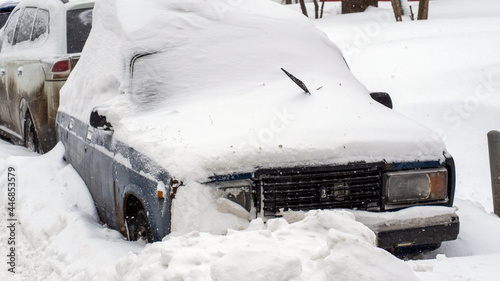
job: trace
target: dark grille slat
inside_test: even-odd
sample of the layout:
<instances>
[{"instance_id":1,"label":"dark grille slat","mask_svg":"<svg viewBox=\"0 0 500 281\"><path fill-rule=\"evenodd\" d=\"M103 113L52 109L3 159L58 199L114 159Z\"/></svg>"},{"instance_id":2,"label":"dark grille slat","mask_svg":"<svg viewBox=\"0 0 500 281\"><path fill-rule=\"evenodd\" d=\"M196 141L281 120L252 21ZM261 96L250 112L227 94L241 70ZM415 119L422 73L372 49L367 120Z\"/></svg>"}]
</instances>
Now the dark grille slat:
<instances>
[{"instance_id":1,"label":"dark grille slat","mask_svg":"<svg viewBox=\"0 0 500 281\"><path fill-rule=\"evenodd\" d=\"M273 202L280 199L282 200L286 200L288 202L300 201L305 200L319 201L318 196L314 195L306 196L308 195L304 196L298 196L278 197L266 199L264 199L264 203L268 202L272 203ZM379 195L378 193L374 193L370 194L362 194L362 196L350 195L343 195L335 197L337 198L353 198L349 201L353 203L356 199L356 197L362 198L363 200L372 199L378 199ZM342 203L342 201L339 202Z\"/></svg>"},{"instance_id":2,"label":"dark grille slat","mask_svg":"<svg viewBox=\"0 0 500 281\"><path fill-rule=\"evenodd\" d=\"M290 186L293 188L289 189L283 189L271 191L264 191L264 194L269 193L278 193L276 194L282 193L295 192L293 193L312 192L316 192L318 187L325 186L326 185L313 185L315 186L310 186L306 189L305 187L303 190L301 186ZM361 190L365 189L369 190L376 189L378 193L378 189L373 186L373 183L366 183L368 184L360 185L349 185L349 190ZM292 187L297 187L297 189L296 189ZM338 189L341 190L343 189Z\"/></svg>"},{"instance_id":3,"label":"dark grille slat","mask_svg":"<svg viewBox=\"0 0 500 281\"><path fill-rule=\"evenodd\" d=\"M274 179L281 180L288 177L296 180L300 180L302 178L315 178L324 179L329 177L332 178L347 178L345 177L354 178L358 177L360 178L364 178L369 175L365 173L356 173L352 174L344 171L333 175L334 174L327 175L323 173L319 173L304 175L302 171L300 174L276 175L270 175L264 180L272 180ZM376 177L376 174L371 176Z\"/></svg>"},{"instance_id":4,"label":"dark grille slat","mask_svg":"<svg viewBox=\"0 0 500 281\"><path fill-rule=\"evenodd\" d=\"M262 193L263 210L275 214L281 209L303 210L341 208L367 209L369 207L379 207L381 188L381 168L376 165L365 165L359 168L331 167L324 168L320 171L316 170L312 171L305 169L298 171L291 171L275 170L267 171L257 178L257 184ZM322 199L321 194L322 190L326 192L327 197Z\"/></svg>"},{"instance_id":5,"label":"dark grille slat","mask_svg":"<svg viewBox=\"0 0 500 281\"><path fill-rule=\"evenodd\" d=\"M304 183L334 183L340 181L338 180L359 181L363 181L378 180L379 176L378 175L376 176L372 176L352 178L345 178L337 177L333 179L325 179L313 181L306 178L299 180L292 178L286 178L286 177L278 179L272 179L276 181L274 183L271 179L267 179L263 181L264 184L285 185L297 184Z\"/></svg>"}]
</instances>

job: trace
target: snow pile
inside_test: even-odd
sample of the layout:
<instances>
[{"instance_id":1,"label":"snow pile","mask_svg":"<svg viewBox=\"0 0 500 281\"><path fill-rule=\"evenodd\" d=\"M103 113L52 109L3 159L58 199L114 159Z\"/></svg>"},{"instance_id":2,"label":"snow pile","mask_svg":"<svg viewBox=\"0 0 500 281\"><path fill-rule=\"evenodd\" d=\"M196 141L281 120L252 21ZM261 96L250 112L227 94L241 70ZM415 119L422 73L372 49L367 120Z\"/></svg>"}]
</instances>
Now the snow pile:
<instances>
[{"instance_id":1,"label":"snow pile","mask_svg":"<svg viewBox=\"0 0 500 281\"><path fill-rule=\"evenodd\" d=\"M30 276L38 280L101 280L109 278L119 280L188 280L332 280L415 280L410 267L385 251L375 247L375 235L370 229L355 220L354 215L345 211L311 211L301 216L299 221L291 216L289 224L284 218L269 220L265 225L261 219L256 219L242 227L241 231L229 230L226 235L213 235L209 233L196 231L182 235L171 234L161 242L145 245L139 242L128 242L117 232L99 224L93 202L84 184L73 168L62 160L64 151L60 143L53 151L41 156L0 158L0 184L1 204L0 220L7 221L7 167L16 167L17 189L15 214L17 219L16 240L18 262L15 276L21 279ZM206 196L201 188L182 191L193 198ZM200 205L201 209L209 216L217 211L215 206ZM1 241L6 241L7 231L3 228L0 234ZM11 274L3 270L0 275L10 280ZM6 256L7 249L2 248L1 255ZM13 153L21 149L13 147Z\"/></svg>"},{"instance_id":2,"label":"snow pile","mask_svg":"<svg viewBox=\"0 0 500 281\"><path fill-rule=\"evenodd\" d=\"M19 146L14 146L1 139L0 140L0 169L2 169L3 165L3 160L10 156L35 156L35 154L30 152L23 147Z\"/></svg>"},{"instance_id":3,"label":"snow pile","mask_svg":"<svg viewBox=\"0 0 500 281\"><path fill-rule=\"evenodd\" d=\"M0 220L4 222L9 218L7 188L7 175L8 167L14 167L16 171L16 197L14 214L16 219L16 251L17 255L16 276L36 276L35 280L86 280L98 278L112 274L106 267L112 268L115 260L132 250L139 250L140 246L135 243L123 241L123 236L117 232L99 224L96 210L92 199L84 183L74 169L62 160L64 152L64 147L60 144L49 153L42 156L0 158ZM1 256L5 257L9 248L2 245ZM6 233L2 230L2 243L7 244ZM0 274L9 273L3 269Z\"/></svg>"},{"instance_id":4,"label":"snow pile","mask_svg":"<svg viewBox=\"0 0 500 281\"><path fill-rule=\"evenodd\" d=\"M500 260L500 254L496 254L473 256L467 256L459 258L449 258L444 255L438 255L435 259L418 261L409 261L408 263L414 271L417 276L422 280L431 281L436 281L451 280L455 281L460 280L466 281L467 280L482 281L489 280L494 281L498 279L498 260Z\"/></svg>"},{"instance_id":5,"label":"snow pile","mask_svg":"<svg viewBox=\"0 0 500 281\"><path fill-rule=\"evenodd\" d=\"M253 221L245 231L230 231L224 236L216 236L201 232L194 232L181 236L167 236L164 241L149 245L139 254L129 254L118 262L116 267L117 273L116 280L155 280L159 278L166 280L214 280L219 281L242 280L379 280L418 280L407 265L387 252L374 246L375 234L365 226L355 221L352 214L342 211L312 211L305 214L304 220L290 224L283 218L269 220L265 225L260 218Z\"/></svg>"},{"instance_id":6,"label":"snow pile","mask_svg":"<svg viewBox=\"0 0 500 281\"><path fill-rule=\"evenodd\" d=\"M460 207L457 213L459 215L461 224L460 233L457 241L444 243L435 253L429 253L428 257L432 258L437 254L444 254L448 257L455 257L474 256L500 254L500 243L498 243L498 233L500 233L500 219L494 214L486 211L483 205L478 202L456 199L456 205Z\"/></svg>"},{"instance_id":7,"label":"snow pile","mask_svg":"<svg viewBox=\"0 0 500 281\"><path fill-rule=\"evenodd\" d=\"M195 182L190 182L183 186L179 187L176 193L175 198L172 202L171 231L175 233L187 233L195 230L209 232L213 234L225 234L229 228L240 230L247 228L251 219L256 217L248 218L249 213L244 208L237 204L216 194L214 189Z\"/></svg>"}]
</instances>

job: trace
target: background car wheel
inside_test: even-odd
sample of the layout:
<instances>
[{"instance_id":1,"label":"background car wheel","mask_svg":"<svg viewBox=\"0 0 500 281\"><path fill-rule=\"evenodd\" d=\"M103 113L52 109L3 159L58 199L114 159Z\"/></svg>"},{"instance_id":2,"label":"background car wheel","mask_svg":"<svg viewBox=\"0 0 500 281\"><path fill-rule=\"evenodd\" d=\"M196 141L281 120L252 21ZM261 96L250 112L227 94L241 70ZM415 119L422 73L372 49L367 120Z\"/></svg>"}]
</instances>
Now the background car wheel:
<instances>
[{"instance_id":1,"label":"background car wheel","mask_svg":"<svg viewBox=\"0 0 500 281\"><path fill-rule=\"evenodd\" d=\"M131 216L127 217L127 223L129 240L133 241L142 240L146 241L146 242L150 243L154 242L153 233L146 214L145 209L140 209L135 216Z\"/></svg>"},{"instance_id":2,"label":"background car wheel","mask_svg":"<svg viewBox=\"0 0 500 281\"><path fill-rule=\"evenodd\" d=\"M39 146L35 130L33 121L29 112L28 112L25 119L25 136L24 134L25 140L25 145L28 149L29 150L33 152L39 152Z\"/></svg>"}]
</instances>

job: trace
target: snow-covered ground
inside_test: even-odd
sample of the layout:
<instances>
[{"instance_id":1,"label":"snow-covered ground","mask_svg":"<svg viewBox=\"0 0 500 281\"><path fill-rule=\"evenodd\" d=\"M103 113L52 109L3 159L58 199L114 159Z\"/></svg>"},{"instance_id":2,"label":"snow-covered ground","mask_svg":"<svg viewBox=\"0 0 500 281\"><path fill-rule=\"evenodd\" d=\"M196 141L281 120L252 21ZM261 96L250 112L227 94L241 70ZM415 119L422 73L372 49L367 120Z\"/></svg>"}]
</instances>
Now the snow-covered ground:
<instances>
[{"instance_id":1,"label":"snow-covered ground","mask_svg":"<svg viewBox=\"0 0 500 281\"><path fill-rule=\"evenodd\" d=\"M62 160L65 149L60 145L48 154L39 156L0 140L0 279L8 280L419 280L498 280L500 253L500 219L491 213L492 209L486 135L489 130L500 130L500 57L497 52L500 41L500 2L493 0L438 0L430 2L429 21L414 21L394 22L390 3L380 3L380 7L360 14L338 15L339 3L327 3L325 18L313 22L341 48L353 73L372 91L388 91L392 96L395 110L432 128L438 137L443 138L457 165L456 205L460 208L461 231L458 240L444 243L440 249L426 255L427 260L404 262L373 246L373 233L355 221L350 213L339 211L317 211L308 213L304 219L290 224L283 219L270 220L265 226L260 220L253 220L247 230L230 231L225 235L216 235L200 232L167 236L162 242L145 246L139 242L128 242L117 232L101 225L86 187L73 168ZM8 180L14 176L16 180L15 236L11 236L8 188ZM16 275L6 271L11 267L9 237L15 237ZM416 12L418 3L412 3Z\"/></svg>"}]
</instances>

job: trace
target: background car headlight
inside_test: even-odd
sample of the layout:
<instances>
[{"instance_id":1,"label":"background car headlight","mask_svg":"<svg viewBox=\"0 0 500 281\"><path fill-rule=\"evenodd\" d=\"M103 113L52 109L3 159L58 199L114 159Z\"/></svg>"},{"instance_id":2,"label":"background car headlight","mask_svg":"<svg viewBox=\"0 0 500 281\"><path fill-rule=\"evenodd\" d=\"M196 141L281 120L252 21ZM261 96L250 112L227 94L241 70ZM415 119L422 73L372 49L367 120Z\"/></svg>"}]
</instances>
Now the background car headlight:
<instances>
[{"instance_id":1,"label":"background car headlight","mask_svg":"<svg viewBox=\"0 0 500 281\"><path fill-rule=\"evenodd\" d=\"M389 204L394 204L407 203L413 201L443 200L447 197L448 175L447 169L443 168L432 169L413 171L390 172L385 174L386 194L386 202Z\"/></svg>"}]
</instances>

